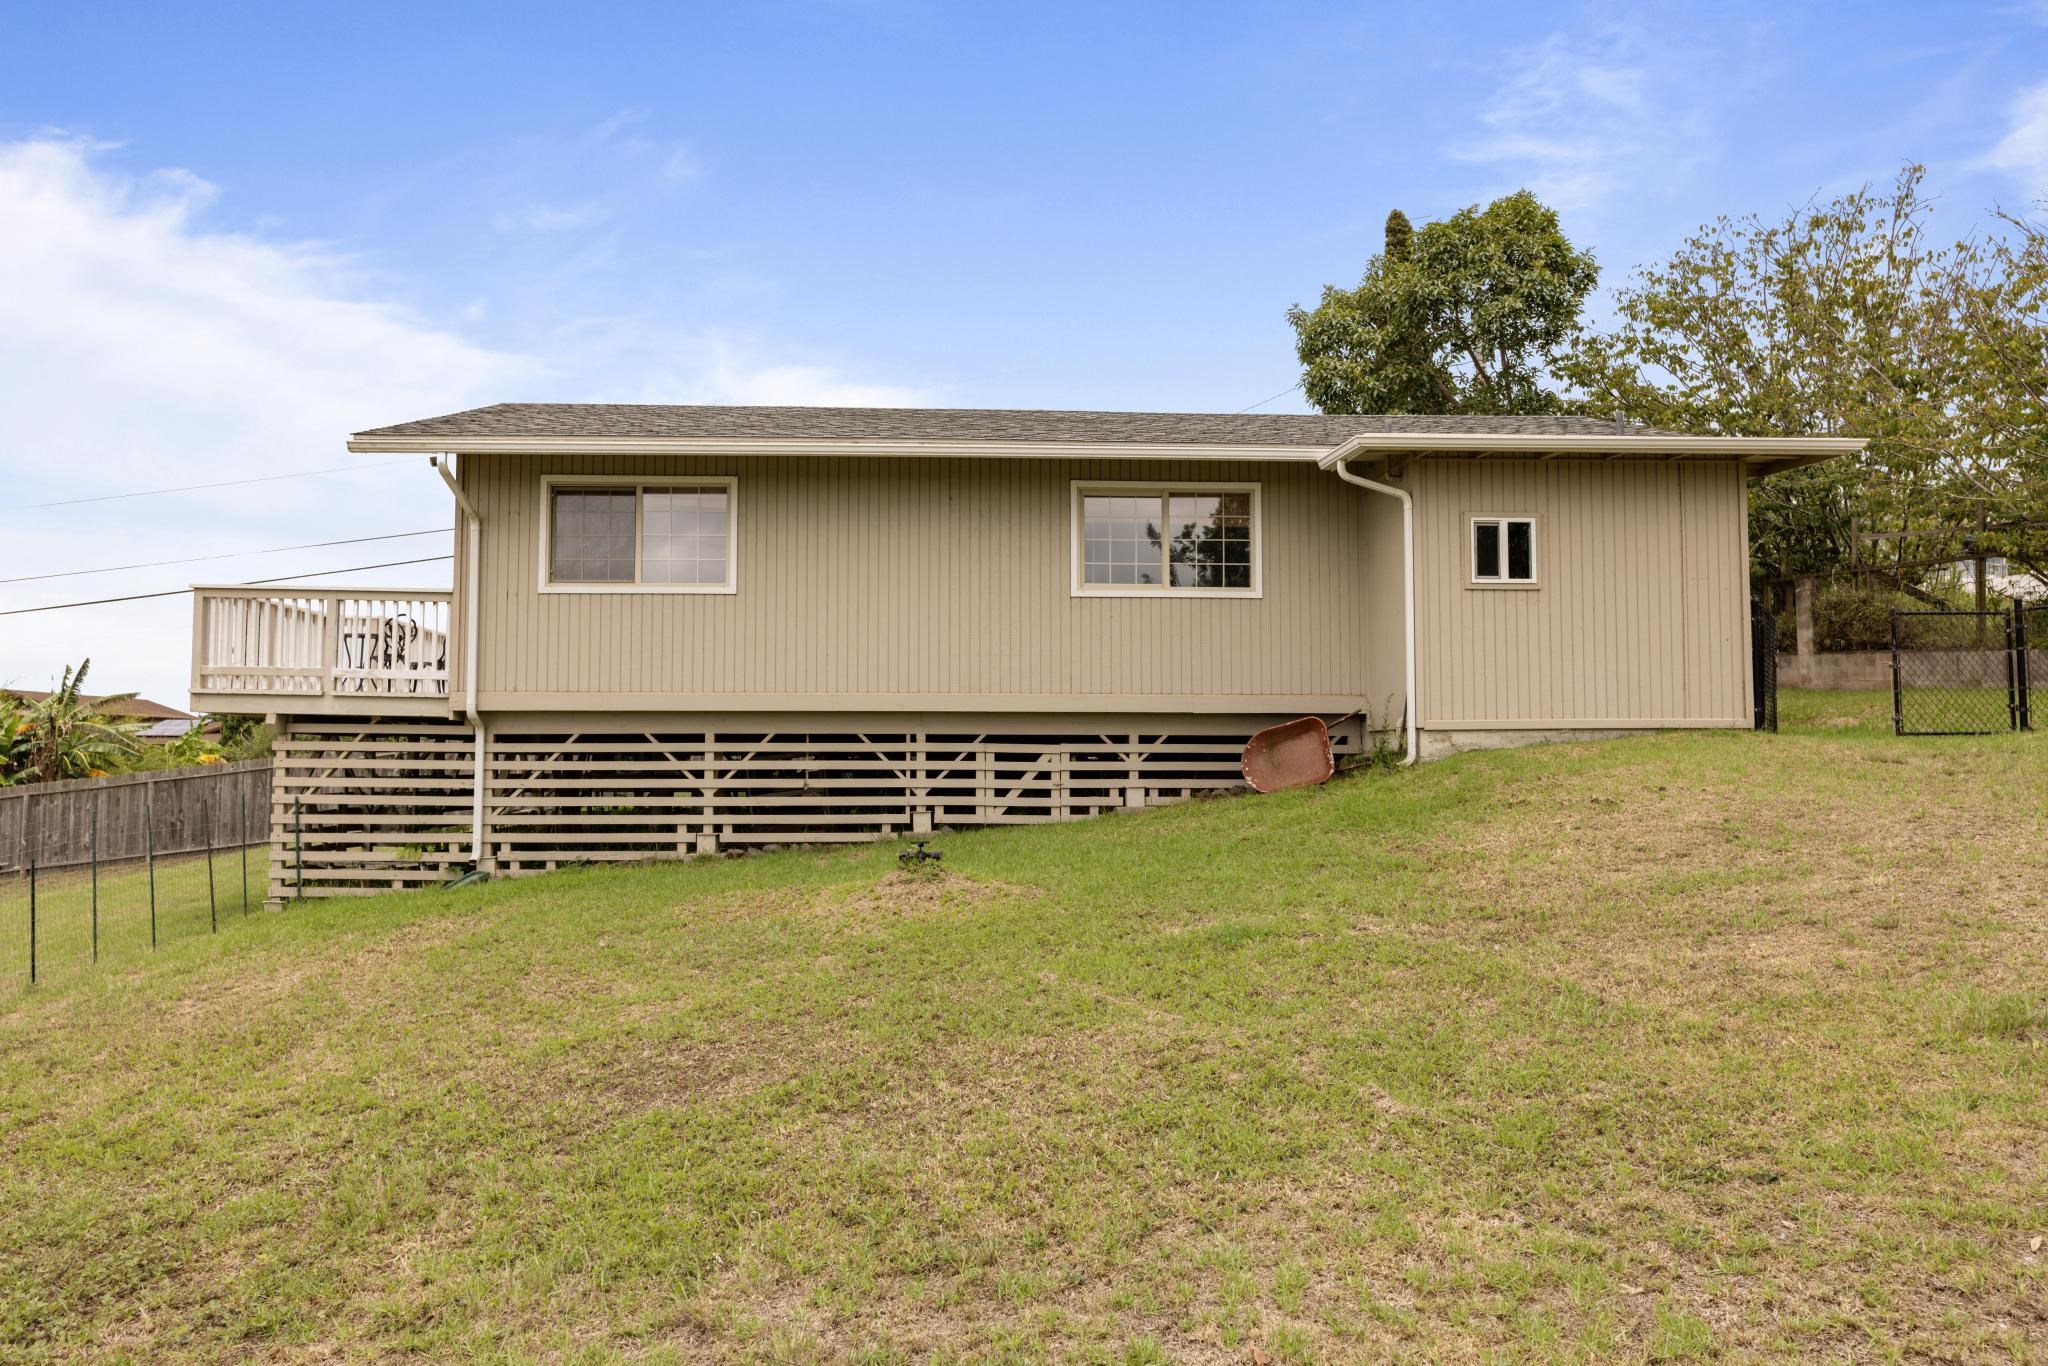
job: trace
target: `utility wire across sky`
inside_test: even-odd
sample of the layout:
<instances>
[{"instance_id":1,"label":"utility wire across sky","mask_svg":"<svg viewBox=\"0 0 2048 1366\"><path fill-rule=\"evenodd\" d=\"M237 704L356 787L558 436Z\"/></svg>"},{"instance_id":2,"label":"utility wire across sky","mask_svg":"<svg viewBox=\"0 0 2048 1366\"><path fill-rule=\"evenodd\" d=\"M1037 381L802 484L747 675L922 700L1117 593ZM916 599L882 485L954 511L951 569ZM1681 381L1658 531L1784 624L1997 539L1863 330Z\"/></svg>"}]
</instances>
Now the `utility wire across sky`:
<instances>
[{"instance_id":1,"label":"utility wire across sky","mask_svg":"<svg viewBox=\"0 0 2048 1366\"><path fill-rule=\"evenodd\" d=\"M412 463L409 459L364 465L358 464L228 480L158 489L89 496L0 509L1 514L126 499L206 490L266 482L272 482L337 473L389 468Z\"/></svg>"},{"instance_id":2,"label":"utility wire across sky","mask_svg":"<svg viewBox=\"0 0 2048 1366\"><path fill-rule=\"evenodd\" d=\"M323 548L426 536L452 534L447 526L428 530L341 539L281 547L257 549L157 561L0 578L0 585L72 577L86 576L235 558L242 558L315 548Z\"/></svg>"},{"instance_id":3,"label":"utility wire across sky","mask_svg":"<svg viewBox=\"0 0 2048 1366\"><path fill-rule=\"evenodd\" d=\"M243 581L237 586L256 586L388 568L451 561L452 554L420 558ZM4 610L0 610L0 616L12 616L185 595L195 591L190 587L179 589L124 595L99 599Z\"/></svg>"}]
</instances>

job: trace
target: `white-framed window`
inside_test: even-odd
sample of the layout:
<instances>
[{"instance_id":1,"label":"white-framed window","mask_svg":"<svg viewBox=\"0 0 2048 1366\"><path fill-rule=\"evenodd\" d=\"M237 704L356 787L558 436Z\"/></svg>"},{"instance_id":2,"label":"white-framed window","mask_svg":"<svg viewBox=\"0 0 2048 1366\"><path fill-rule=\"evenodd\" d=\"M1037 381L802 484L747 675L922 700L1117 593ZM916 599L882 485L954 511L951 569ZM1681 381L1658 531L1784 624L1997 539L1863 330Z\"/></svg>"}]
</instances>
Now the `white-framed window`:
<instances>
[{"instance_id":1,"label":"white-framed window","mask_svg":"<svg viewBox=\"0 0 2048 1366\"><path fill-rule=\"evenodd\" d=\"M1260 489L1258 484L1209 482L1157 483L1075 481L1072 486L1072 593L1077 596L1258 597L1262 591L1262 539Z\"/></svg>"},{"instance_id":2,"label":"white-framed window","mask_svg":"<svg viewBox=\"0 0 2048 1366\"><path fill-rule=\"evenodd\" d=\"M1470 582L1476 586L1533 586L1537 583L1536 518L1528 516L1476 516L1469 519Z\"/></svg>"},{"instance_id":3,"label":"white-framed window","mask_svg":"<svg viewBox=\"0 0 2048 1366\"><path fill-rule=\"evenodd\" d=\"M541 515L541 590L547 592L733 593L736 588L737 488L732 477L622 478L574 476L543 479Z\"/></svg>"}]
</instances>

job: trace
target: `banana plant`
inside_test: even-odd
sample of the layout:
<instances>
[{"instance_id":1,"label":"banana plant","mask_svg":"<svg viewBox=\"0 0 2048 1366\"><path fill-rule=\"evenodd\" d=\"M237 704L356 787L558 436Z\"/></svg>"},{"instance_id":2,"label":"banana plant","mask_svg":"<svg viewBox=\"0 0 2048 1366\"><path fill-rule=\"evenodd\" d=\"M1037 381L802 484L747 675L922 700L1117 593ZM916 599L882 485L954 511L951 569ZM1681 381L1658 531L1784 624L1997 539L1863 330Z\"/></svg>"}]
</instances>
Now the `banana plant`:
<instances>
[{"instance_id":1,"label":"banana plant","mask_svg":"<svg viewBox=\"0 0 2048 1366\"><path fill-rule=\"evenodd\" d=\"M18 706L0 705L0 788L25 779L28 756L28 739L25 714Z\"/></svg>"},{"instance_id":2,"label":"banana plant","mask_svg":"<svg viewBox=\"0 0 2048 1366\"><path fill-rule=\"evenodd\" d=\"M21 781L49 781L101 775L140 751L140 722L109 716L109 708L134 699L134 693L89 699L81 693L91 665L88 658L75 669L67 667L57 688L48 697L28 704L21 713L24 750Z\"/></svg>"}]
</instances>

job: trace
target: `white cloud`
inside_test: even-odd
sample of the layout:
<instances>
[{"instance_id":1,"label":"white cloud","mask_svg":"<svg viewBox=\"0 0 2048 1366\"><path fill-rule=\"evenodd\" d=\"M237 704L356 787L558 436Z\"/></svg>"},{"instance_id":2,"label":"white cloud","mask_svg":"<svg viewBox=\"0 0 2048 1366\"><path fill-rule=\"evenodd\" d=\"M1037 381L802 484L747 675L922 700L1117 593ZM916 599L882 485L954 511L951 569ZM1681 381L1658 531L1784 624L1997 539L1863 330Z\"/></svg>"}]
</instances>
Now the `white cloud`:
<instances>
[{"instance_id":1,"label":"white cloud","mask_svg":"<svg viewBox=\"0 0 2048 1366\"><path fill-rule=\"evenodd\" d=\"M599 225L612 217L611 211L597 204L559 205L538 204L515 210L501 211L493 217L493 225L499 232L562 232Z\"/></svg>"},{"instance_id":2,"label":"white cloud","mask_svg":"<svg viewBox=\"0 0 2048 1366\"><path fill-rule=\"evenodd\" d=\"M811 405L857 407L916 407L934 402L928 391L902 386L857 383L841 378L827 366L775 365L750 369L721 360L707 377L704 401L780 405Z\"/></svg>"},{"instance_id":3,"label":"white cloud","mask_svg":"<svg viewBox=\"0 0 2048 1366\"><path fill-rule=\"evenodd\" d=\"M588 145L615 149L632 159L653 163L655 180L665 185L676 186L697 180L705 170L694 149L685 143L661 139L646 131L653 123L652 111L638 107L627 107L616 112L592 127L584 137Z\"/></svg>"},{"instance_id":4,"label":"white cloud","mask_svg":"<svg viewBox=\"0 0 2048 1366\"><path fill-rule=\"evenodd\" d=\"M376 457L348 457L341 444L351 431L508 398L594 398L620 388L648 400L868 404L916 401L914 390L851 381L827 365L791 364L771 353L641 319L562 329L551 344L515 351L480 344L377 293L363 263L322 245L280 243L207 226L217 189L182 170L129 176L109 167L106 148L82 140L49 137L0 145L0 412L7 416L0 462L0 577L447 526L448 497L422 460L381 468ZM0 681L40 687L67 662L92 654L95 685L183 702L189 657L189 600L176 598L76 611L0 618ZM446 542L430 538L195 566L193 576L213 581L443 554ZM0 586L0 608L180 587L189 580L181 568ZM249 485L206 493L24 510L48 501L350 464L360 458L363 472ZM325 582L446 583L447 566L430 564ZM487 316L480 300L464 316Z\"/></svg>"},{"instance_id":5,"label":"white cloud","mask_svg":"<svg viewBox=\"0 0 2048 1366\"><path fill-rule=\"evenodd\" d=\"M672 147L662 162L657 175L662 182L669 185L680 185L696 180L704 174L702 162L690 147L679 144Z\"/></svg>"},{"instance_id":6,"label":"white cloud","mask_svg":"<svg viewBox=\"0 0 2048 1366\"><path fill-rule=\"evenodd\" d=\"M2042 82L2022 91L2011 103L2008 128L1999 142L1980 157L1975 163L2008 173L2031 196L2048 195L2048 82Z\"/></svg>"},{"instance_id":7,"label":"white cloud","mask_svg":"<svg viewBox=\"0 0 2048 1366\"><path fill-rule=\"evenodd\" d=\"M1553 207L1569 212L1593 207L1624 191L1640 193L1646 185L1675 186L1714 152L1710 124L1703 102L1688 95L1693 84L1669 68L1668 44L1661 48L1633 27L1613 27L1594 34L1554 34L1537 45L1511 52L1501 65L1498 84L1479 112L1483 131L1453 143L1447 151L1457 161L1503 167Z\"/></svg>"},{"instance_id":8,"label":"white cloud","mask_svg":"<svg viewBox=\"0 0 2048 1366\"><path fill-rule=\"evenodd\" d=\"M728 340L665 338L644 353L645 364L632 368L649 377L633 387L597 396L612 401L863 407L925 407L937 401L934 391L915 387L861 382L847 378L830 366L773 362L760 357L754 349Z\"/></svg>"}]
</instances>

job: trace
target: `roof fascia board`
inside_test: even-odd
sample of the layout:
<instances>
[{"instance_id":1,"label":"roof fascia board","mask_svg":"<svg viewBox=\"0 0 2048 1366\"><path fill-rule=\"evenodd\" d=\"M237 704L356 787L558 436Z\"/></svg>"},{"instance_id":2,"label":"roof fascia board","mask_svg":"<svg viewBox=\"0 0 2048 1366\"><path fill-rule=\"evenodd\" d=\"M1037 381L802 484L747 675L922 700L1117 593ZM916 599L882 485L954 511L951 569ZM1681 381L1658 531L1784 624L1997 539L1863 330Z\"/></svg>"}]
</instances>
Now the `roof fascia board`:
<instances>
[{"instance_id":1,"label":"roof fascia board","mask_svg":"<svg viewBox=\"0 0 2048 1366\"><path fill-rule=\"evenodd\" d=\"M390 437L354 436L346 445L351 453L495 455L552 454L673 455L677 454L925 457L946 458L1066 458L1297 462L1314 463L1322 453L1322 446L1182 443L947 441L882 439L838 440L805 440L738 438L459 437Z\"/></svg>"},{"instance_id":2,"label":"roof fascia board","mask_svg":"<svg viewBox=\"0 0 2048 1366\"><path fill-rule=\"evenodd\" d=\"M1558 455L1569 454L1639 455L1647 457L1690 455L1759 462L1792 459L1816 460L1861 451L1868 444L1865 438L1811 437L1737 437L1677 435L1586 435L1395 433L1368 433L1355 436L1324 453L1317 462L1325 468L1366 451L1419 455L1447 453Z\"/></svg>"},{"instance_id":3,"label":"roof fascia board","mask_svg":"<svg viewBox=\"0 0 2048 1366\"><path fill-rule=\"evenodd\" d=\"M490 437L351 437L346 446L352 453L504 455L528 454L902 456L957 458L1063 458L1315 462L1327 468L1337 462L1336 448L1353 455L1374 452L1409 454L1528 455L1688 456L1742 460L1749 463L1817 460L1864 450L1866 439L1829 437L1750 437L1618 435L1613 437L1517 434L1367 433L1349 438L1338 448L1261 444L982 441L886 439L645 438L550 436Z\"/></svg>"}]
</instances>

